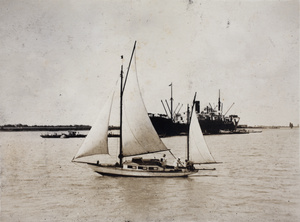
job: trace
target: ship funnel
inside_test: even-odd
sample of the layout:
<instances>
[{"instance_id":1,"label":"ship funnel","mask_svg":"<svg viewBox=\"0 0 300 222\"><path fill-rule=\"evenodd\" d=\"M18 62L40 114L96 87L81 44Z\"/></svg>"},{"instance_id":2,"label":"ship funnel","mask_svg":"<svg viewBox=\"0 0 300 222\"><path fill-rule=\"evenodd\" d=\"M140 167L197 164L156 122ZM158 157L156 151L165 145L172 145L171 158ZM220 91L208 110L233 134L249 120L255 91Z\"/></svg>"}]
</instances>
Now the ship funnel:
<instances>
[{"instance_id":1,"label":"ship funnel","mask_svg":"<svg viewBox=\"0 0 300 222\"><path fill-rule=\"evenodd\" d=\"M196 113L200 113L200 101L195 101L195 109Z\"/></svg>"}]
</instances>

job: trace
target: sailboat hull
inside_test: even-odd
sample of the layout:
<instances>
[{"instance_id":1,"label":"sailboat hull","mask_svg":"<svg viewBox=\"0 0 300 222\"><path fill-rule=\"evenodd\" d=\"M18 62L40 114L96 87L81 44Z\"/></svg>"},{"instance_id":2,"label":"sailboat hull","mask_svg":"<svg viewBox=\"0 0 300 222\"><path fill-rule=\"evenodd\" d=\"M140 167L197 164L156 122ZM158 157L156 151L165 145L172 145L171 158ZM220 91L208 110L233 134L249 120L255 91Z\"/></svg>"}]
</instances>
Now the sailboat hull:
<instances>
[{"instance_id":1,"label":"sailboat hull","mask_svg":"<svg viewBox=\"0 0 300 222\"><path fill-rule=\"evenodd\" d=\"M124 168L113 166L103 166L91 163L88 163L88 166L94 171L102 175L110 176L135 177L186 177L192 174L194 174L198 172L197 170L189 171L185 169L175 170L171 170L159 171L139 170L124 169Z\"/></svg>"}]
</instances>

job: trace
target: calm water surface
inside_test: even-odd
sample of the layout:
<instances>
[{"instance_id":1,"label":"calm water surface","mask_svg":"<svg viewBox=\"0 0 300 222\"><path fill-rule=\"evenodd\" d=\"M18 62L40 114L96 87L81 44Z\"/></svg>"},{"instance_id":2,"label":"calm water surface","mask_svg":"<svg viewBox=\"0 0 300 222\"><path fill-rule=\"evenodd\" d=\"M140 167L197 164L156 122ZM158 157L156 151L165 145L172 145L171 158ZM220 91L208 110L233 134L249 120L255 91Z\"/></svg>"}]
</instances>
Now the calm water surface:
<instances>
[{"instance_id":1,"label":"calm water surface","mask_svg":"<svg viewBox=\"0 0 300 222\"><path fill-rule=\"evenodd\" d=\"M300 221L300 185L299 162L299 129L274 129L252 134L238 135L206 136L205 138L215 159L223 164L204 166L208 168L216 167L215 171L202 171L194 176L187 178L127 178L103 177L93 172L88 168L70 162L84 140L80 138L70 139L44 139L39 136L41 132L0 132L1 182L1 221L134 221ZM178 156L184 157L185 137L164 138L167 145L174 148L173 153Z\"/></svg>"}]
</instances>

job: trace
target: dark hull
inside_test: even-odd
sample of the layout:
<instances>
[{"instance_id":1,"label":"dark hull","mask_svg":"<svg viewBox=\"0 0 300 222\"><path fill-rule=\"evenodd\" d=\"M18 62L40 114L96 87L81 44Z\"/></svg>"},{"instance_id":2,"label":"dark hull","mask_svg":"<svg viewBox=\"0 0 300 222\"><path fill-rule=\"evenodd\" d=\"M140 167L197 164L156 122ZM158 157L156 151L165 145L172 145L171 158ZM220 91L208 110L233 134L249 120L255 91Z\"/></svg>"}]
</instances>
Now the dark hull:
<instances>
[{"instance_id":1,"label":"dark hull","mask_svg":"<svg viewBox=\"0 0 300 222\"><path fill-rule=\"evenodd\" d=\"M187 133L188 128L187 124L183 123L173 123L171 119L157 116L151 116L150 119L157 133L160 137L166 137L180 135L186 135Z\"/></svg>"},{"instance_id":2,"label":"dark hull","mask_svg":"<svg viewBox=\"0 0 300 222\"><path fill-rule=\"evenodd\" d=\"M85 138L86 136L87 135L82 135L68 136L67 134L66 138Z\"/></svg>"},{"instance_id":3,"label":"dark hull","mask_svg":"<svg viewBox=\"0 0 300 222\"><path fill-rule=\"evenodd\" d=\"M60 135L41 135L42 138L59 138L62 136Z\"/></svg>"},{"instance_id":4,"label":"dark hull","mask_svg":"<svg viewBox=\"0 0 300 222\"><path fill-rule=\"evenodd\" d=\"M222 120L199 120L200 125L203 133L206 134L218 134L223 133L220 131L224 131L233 132L236 128L235 124L232 122L226 122Z\"/></svg>"},{"instance_id":5,"label":"dark hull","mask_svg":"<svg viewBox=\"0 0 300 222\"><path fill-rule=\"evenodd\" d=\"M188 130L188 125L185 123L175 123L170 120L172 119L156 116L150 116L150 119L156 131L160 137L165 137L181 135L186 135ZM225 131L232 132L236 130L236 124L232 121L214 120L210 120L207 119L203 120L199 120L200 125L202 131L204 135L215 134L223 134L223 132L221 131Z\"/></svg>"}]
</instances>

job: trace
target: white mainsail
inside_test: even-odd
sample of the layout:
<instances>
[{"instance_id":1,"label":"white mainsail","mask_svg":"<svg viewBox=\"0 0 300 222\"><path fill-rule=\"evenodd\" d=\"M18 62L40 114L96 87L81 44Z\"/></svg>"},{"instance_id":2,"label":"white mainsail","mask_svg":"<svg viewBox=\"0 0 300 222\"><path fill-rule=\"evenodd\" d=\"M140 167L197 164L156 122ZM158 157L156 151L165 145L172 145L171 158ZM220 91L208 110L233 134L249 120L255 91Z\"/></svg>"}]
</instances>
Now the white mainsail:
<instances>
[{"instance_id":1,"label":"white mainsail","mask_svg":"<svg viewBox=\"0 0 300 222\"><path fill-rule=\"evenodd\" d=\"M106 102L99 115L95 123L92 127L84 141L78 152L74 158L78 158L95 155L100 154L107 154L109 153L108 148L108 129L110 116L113 97L113 92Z\"/></svg>"},{"instance_id":2,"label":"white mainsail","mask_svg":"<svg viewBox=\"0 0 300 222\"><path fill-rule=\"evenodd\" d=\"M141 94L136 73L131 73L128 78L125 89L124 93L123 102L124 105L122 133L123 147L123 156L130 156L150 153L162 151L167 151L168 149L161 140L157 134L148 116Z\"/></svg>"},{"instance_id":3,"label":"white mainsail","mask_svg":"<svg viewBox=\"0 0 300 222\"><path fill-rule=\"evenodd\" d=\"M199 164L204 163L216 163L207 146L201 129L196 115L195 109L193 109L189 132L189 142L190 160L194 162Z\"/></svg>"}]
</instances>

